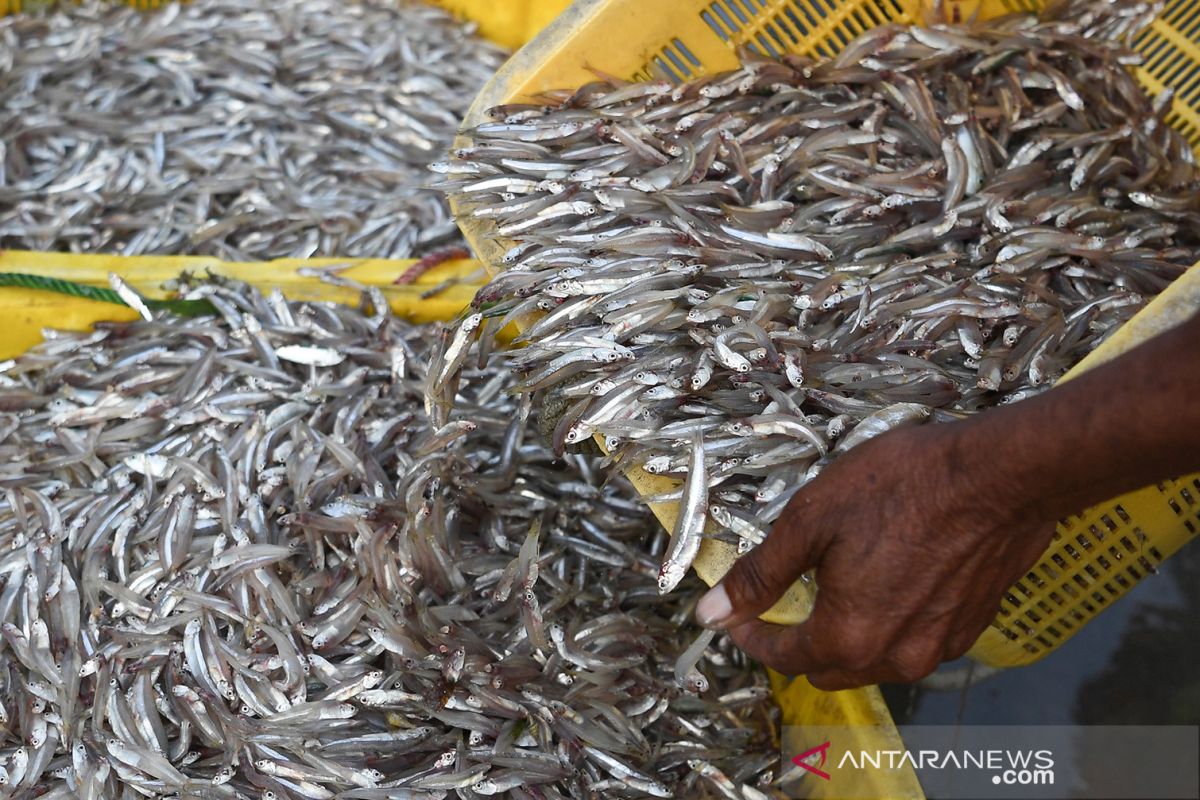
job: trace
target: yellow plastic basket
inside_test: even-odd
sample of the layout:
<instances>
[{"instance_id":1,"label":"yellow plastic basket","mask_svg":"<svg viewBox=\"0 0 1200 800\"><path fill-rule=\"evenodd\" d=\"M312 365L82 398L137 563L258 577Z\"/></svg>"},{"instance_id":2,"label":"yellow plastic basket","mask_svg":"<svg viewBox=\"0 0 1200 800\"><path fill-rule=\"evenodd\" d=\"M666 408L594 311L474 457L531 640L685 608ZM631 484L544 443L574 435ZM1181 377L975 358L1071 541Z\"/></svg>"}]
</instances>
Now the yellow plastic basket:
<instances>
[{"instance_id":1,"label":"yellow plastic basket","mask_svg":"<svg viewBox=\"0 0 1200 800\"><path fill-rule=\"evenodd\" d=\"M923 21L921 0L674 0L670 3L641 0L579 0L509 61L477 97L463 128L484 122L486 109L555 89L576 86L595 78L592 69L627 78L665 77L677 81L737 66L736 48L743 45L772 56L790 52L819 57L831 56L864 30L887 22L910 23ZM1018 666L1043 657L1148 574L1194 535L1200 522L1200 476L1190 476L1134 492L1060 522L1052 547L1031 571L1006 594L1000 614L974 647L971 656L995 666ZM1163 13L1135 43L1148 60L1136 74L1152 94L1172 86L1178 93L1168 118L1196 147L1200 142L1200 5L1191 0L1168 0ZM1070 377L1200 309L1200 271L1194 268L1066 377ZM1009 0L947 0L945 12L950 19L985 18L1013 11L1035 10L1041 3ZM494 270L507 244L492 237L491 222L459 214L459 225L479 256ZM696 571L711 585L720 579L736 557L732 546L707 540L696 562ZM807 591L798 586L763 618L784 623L803 620L812 604ZM675 484L635 469L630 476L643 494L660 493ZM668 530L672 529L676 508L668 503L654 508Z\"/></svg>"}]
</instances>

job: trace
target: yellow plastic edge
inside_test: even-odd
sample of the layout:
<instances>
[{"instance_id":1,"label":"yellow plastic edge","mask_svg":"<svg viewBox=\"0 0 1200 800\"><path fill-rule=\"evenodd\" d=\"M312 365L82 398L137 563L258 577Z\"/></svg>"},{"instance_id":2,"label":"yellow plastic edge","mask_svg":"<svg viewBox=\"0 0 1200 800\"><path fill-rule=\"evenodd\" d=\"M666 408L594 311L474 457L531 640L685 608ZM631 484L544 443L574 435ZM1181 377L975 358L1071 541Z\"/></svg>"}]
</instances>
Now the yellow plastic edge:
<instances>
[{"instance_id":1,"label":"yellow plastic edge","mask_svg":"<svg viewBox=\"0 0 1200 800\"><path fill-rule=\"evenodd\" d=\"M518 48L534 37L570 4L570 0L429 0L432 4L440 6L460 17L477 23L479 34L500 45L510 49Z\"/></svg>"},{"instance_id":2,"label":"yellow plastic edge","mask_svg":"<svg viewBox=\"0 0 1200 800\"><path fill-rule=\"evenodd\" d=\"M361 298L354 290L335 286L297 273L300 268L344 267L338 274L380 289L396 314L418 324L451 319L471 302L483 273L479 262L467 259L444 262L405 286L392 285L394 280L416 263L412 260L362 259L287 259L254 263L225 262L213 257L84 255L9 250L0 252L0 272L17 272L59 278L92 285L108 286L108 275L115 272L148 297L165 297L164 284L184 272L207 273L244 281L266 291L279 288L289 299L355 303ZM136 319L136 313L124 306L67 296L55 292L7 287L0 289L0 318L6 321L4 335L0 339L0 358L14 358L42 340L43 328L88 331L98 321L120 321Z\"/></svg>"},{"instance_id":3,"label":"yellow plastic edge","mask_svg":"<svg viewBox=\"0 0 1200 800\"><path fill-rule=\"evenodd\" d=\"M832 743L830 759L835 762L841 752L901 751L905 746L877 687L833 692L818 691L803 676L791 678L769 670L771 687L780 710L784 726L793 726L803 740L807 729L818 727L823 734L828 728L837 728L837 741ZM912 768L905 764L894 769L867 770L838 770L830 782L806 775L800 787L804 797L819 800L878 798L882 800L924 800L925 795ZM784 752L801 752L822 743L818 741L798 740L781 735Z\"/></svg>"},{"instance_id":4,"label":"yellow plastic edge","mask_svg":"<svg viewBox=\"0 0 1200 800\"><path fill-rule=\"evenodd\" d=\"M1181 324L1195 315L1200 308L1200 262L1187 270L1134 316L1060 378L1058 384L1068 380L1126 353L1156 336Z\"/></svg>"}]
</instances>

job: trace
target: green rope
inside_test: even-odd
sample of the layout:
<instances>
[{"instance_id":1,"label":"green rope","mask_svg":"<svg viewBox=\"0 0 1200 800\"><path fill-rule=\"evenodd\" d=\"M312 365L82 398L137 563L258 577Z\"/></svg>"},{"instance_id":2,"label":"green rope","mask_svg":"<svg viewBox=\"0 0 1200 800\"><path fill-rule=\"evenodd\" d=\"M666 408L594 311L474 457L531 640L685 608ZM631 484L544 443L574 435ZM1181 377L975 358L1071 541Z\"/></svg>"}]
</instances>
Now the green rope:
<instances>
[{"instance_id":1,"label":"green rope","mask_svg":"<svg viewBox=\"0 0 1200 800\"><path fill-rule=\"evenodd\" d=\"M92 300L122 305L126 305L117 292L109 288L88 285L53 277L13 272L0 272L0 287L14 287L44 290ZM206 300L163 300L143 298L147 306L152 309L161 310L181 316L202 316L216 313L214 307Z\"/></svg>"}]
</instances>

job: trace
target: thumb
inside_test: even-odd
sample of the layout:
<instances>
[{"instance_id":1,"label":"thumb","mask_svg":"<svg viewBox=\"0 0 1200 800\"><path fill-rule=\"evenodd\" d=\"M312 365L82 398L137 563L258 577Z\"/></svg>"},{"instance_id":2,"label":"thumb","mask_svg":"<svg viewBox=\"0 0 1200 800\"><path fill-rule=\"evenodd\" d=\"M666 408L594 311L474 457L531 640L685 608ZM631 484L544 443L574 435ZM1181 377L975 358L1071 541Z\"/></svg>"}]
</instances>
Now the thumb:
<instances>
[{"instance_id":1,"label":"thumb","mask_svg":"<svg viewBox=\"0 0 1200 800\"><path fill-rule=\"evenodd\" d=\"M737 560L723 579L700 599L696 608L696 620L705 627L725 629L753 620L772 606L801 575L818 564L821 549L816 535L789 520L786 514L761 544Z\"/></svg>"}]
</instances>

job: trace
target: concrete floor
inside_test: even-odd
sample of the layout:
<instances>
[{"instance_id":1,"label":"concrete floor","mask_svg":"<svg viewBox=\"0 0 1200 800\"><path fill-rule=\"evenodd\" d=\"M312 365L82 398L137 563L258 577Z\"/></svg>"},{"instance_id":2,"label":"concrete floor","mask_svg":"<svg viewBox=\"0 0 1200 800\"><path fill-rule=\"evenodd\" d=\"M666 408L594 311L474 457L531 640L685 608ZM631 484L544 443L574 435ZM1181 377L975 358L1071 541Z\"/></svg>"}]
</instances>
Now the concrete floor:
<instances>
[{"instance_id":1,"label":"concrete floor","mask_svg":"<svg viewBox=\"0 0 1200 800\"><path fill-rule=\"evenodd\" d=\"M1112 724L1121 725L1200 724L1200 543L1192 542L1164 564L1159 574L1147 579L1046 658L1030 666L1001 672L963 690L932 691L906 686L883 687L897 724L961 724L1017 725ZM962 669L962 663L945 667Z\"/></svg>"},{"instance_id":2,"label":"concrete floor","mask_svg":"<svg viewBox=\"0 0 1200 800\"><path fill-rule=\"evenodd\" d=\"M883 691L898 725L1200 725L1200 543L1192 542L1164 564L1159 574L1147 579L1046 658L1030 666L995 673L966 688L934 691L914 686L885 686ZM1067 793L1040 796L1071 797L1114 797L1111 787L1127 785L1132 775L1138 796L1147 797L1137 775L1168 775L1187 783L1176 748L1141 755L1133 773L1127 759L1067 760L1059 769L1059 790ZM926 785L925 790L931 800L953 800L954 795ZM942 668L963 675L968 662L961 662ZM1194 788L1185 788L1174 797L1193 797ZM1194 763L1186 767L1195 775Z\"/></svg>"}]
</instances>

